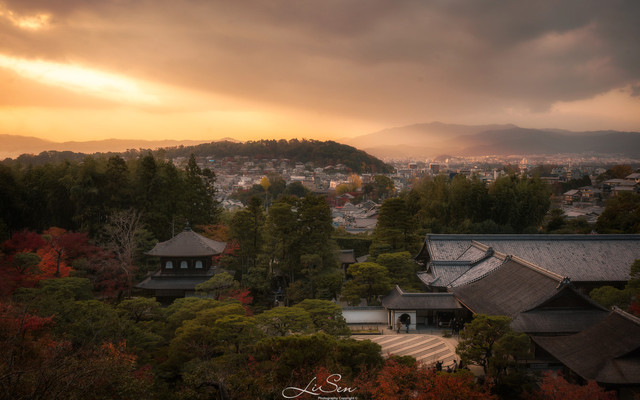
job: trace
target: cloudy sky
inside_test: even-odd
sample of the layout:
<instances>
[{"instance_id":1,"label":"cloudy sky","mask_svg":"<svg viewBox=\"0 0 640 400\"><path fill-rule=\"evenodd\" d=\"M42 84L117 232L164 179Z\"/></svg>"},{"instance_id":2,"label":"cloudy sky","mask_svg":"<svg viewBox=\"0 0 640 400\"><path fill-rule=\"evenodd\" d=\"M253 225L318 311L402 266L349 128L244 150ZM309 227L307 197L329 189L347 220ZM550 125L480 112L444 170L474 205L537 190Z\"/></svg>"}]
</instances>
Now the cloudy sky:
<instances>
[{"instance_id":1,"label":"cloudy sky","mask_svg":"<svg viewBox=\"0 0 640 400\"><path fill-rule=\"evenodd\" d=\"M220 139L299 138L332 139L355 136L395 126L434 121L465 124L514 123L524 127L581 130L611 129L640 131L640 2L635 0L518 1L300 0L223 1L199 0L0 0L0 133L34 136L58 141L109 138L174 139Z\"/></svg>"}]
</instances>

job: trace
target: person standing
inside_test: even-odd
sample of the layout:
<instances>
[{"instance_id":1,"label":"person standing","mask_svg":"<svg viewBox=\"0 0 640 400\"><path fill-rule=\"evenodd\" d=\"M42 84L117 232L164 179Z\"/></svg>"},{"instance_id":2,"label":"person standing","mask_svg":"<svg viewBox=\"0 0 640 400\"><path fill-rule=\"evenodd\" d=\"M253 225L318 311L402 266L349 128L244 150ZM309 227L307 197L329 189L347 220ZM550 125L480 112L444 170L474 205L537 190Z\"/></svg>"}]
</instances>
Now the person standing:
<instances>
[{"instance_id":1,"label":"person standing","mask_svg":"<svg viewBox=\"0 0 640 400\"><path fill-rule=\"evenodd\" d=\"M401 319L402 318L398 317L396 323L396 328L398 335L400 330L401 329L402 323Z\"/></svg>"}]
</instances>

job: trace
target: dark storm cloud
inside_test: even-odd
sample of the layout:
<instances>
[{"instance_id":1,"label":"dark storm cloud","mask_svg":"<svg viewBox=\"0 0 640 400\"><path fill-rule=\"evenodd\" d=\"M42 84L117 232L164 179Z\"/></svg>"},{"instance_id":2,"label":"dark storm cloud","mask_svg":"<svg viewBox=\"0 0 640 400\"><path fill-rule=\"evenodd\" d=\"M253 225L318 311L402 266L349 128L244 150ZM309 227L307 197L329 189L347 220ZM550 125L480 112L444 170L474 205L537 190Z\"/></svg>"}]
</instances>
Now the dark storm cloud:
<instances>
[{"instance_id":1,"label":"dark storm cloud","mask_svg":"<svg viewBox=\"0 0 640 400\"><path fill-rule=\"evenodd\" d=\"M3 3L17 13L51 12L51 29L41 34L22 31L4 21L0 27L0 52L34 58L76 61L147 79L271 103L364 116L385 114L395 118L418 119L426 112L463 112L467 110L498 109L515 105L541 111L558 101L578 100L637 83L640 79L639 25L640 1L533 1L529 2L491 1L303 1L181 1L121 0L79 1L14 0Z\"/></svg>"}]
</instances>

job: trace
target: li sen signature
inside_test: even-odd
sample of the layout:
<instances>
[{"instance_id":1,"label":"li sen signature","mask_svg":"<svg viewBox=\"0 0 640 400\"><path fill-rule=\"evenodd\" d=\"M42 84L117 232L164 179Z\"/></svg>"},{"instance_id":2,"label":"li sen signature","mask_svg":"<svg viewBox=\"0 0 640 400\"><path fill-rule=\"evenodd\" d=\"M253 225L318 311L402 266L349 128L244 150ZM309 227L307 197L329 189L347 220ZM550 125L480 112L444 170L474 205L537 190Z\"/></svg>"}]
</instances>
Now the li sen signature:
<instances>
[{"instance_id":1,"label":"li sen signature","mask_svg":"<svg viewBox=\"0 0 640 400\"><path fill-rule=\"evenodd\" d=\"M291 399L296 398L304 394L309 394L315 396L317 396L336 393L336 394L351 393L358 389L355 387L343 387L338 384L343 377L339 374L332 374L326 378L324 382L318 382L317 377L313 377L305 388L289 387L285 388L282 392L283 398Z\"/></svg>"}]
</instances>

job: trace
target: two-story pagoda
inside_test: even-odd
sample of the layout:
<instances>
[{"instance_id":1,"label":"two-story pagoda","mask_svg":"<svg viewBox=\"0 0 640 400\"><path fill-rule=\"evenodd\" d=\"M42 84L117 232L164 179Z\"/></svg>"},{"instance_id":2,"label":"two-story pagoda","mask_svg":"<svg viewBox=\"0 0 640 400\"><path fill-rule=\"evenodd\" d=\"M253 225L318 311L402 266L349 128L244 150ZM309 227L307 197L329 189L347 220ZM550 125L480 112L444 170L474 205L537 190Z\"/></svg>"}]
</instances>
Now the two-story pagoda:
<instances>
[{"instance_id":1,"label":"two-story pagoda","mask_svg":"<svg viewBox=\"0 0 640 400\"><path fill-rule=\"evenodd\" d=\"M213 257L222 253L226 247L226 243L209 239L192 231L188 226L184 231L167 241L158 243L146 254L160 257L161 268L139 283L136 287L153 292L157 300L163 304L167 304L178 298L194 295L196 285L204 282L211 278L216 273L217 269L213 264Z\"/></svg>"}]
</instances>

